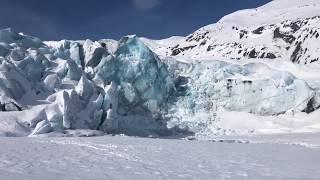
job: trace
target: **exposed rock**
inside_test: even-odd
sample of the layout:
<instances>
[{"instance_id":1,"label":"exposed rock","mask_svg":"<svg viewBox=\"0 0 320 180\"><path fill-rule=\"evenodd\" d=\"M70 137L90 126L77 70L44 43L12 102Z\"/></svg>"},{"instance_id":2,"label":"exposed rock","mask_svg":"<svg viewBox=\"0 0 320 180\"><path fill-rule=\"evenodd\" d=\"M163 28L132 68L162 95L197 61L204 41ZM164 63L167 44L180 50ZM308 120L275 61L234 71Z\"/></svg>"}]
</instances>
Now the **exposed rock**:
<instances>
[{"instance_id":1,"label":"exposed rock","mask_svg":"<svg viewBox=\"0 0 320 180\"><path fill-rule=\"evenodd\" d=\"M260 27L252 31L252 33L257 34L262 34L264 29L263 25L262 27Z\"/></svg>"}]
</instances>

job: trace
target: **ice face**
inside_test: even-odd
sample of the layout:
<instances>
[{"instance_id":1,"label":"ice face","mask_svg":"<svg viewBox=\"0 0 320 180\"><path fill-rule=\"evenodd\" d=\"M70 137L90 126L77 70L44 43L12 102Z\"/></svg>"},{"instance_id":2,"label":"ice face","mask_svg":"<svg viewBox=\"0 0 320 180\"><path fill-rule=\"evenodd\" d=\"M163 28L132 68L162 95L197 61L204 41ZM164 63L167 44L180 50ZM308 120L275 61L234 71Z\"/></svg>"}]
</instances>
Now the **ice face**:
<instances>
[{"instance_id":1,"label":"ice face","mask_svg":"<svg viewBox=\"0 0 320 180\"><path fill-rule=\"evenodd\" d=\"M83 57L81 56L83 56L82 52L82 48L79 43L75 42L71 42L70 47L70 57L77 65L81 67L83 65L82 62Z\"/></svg>"},{"instance_id":2,"label":"ice face","mask_svg":"<svg viewBox=\"0 0 320 180\"><path fill-rule=\"evenodd\" d=\"M24 94L25 93L31 88L28 80L20 73L18 68L12 64L6 61L0 57L0 61L2 61L0 67L0 92L2 96L11 97L9 98L17 99L21 98Z\"/></svg>"},{"instance_id":3,"label":"ice face","mask_svg":"<svg viewBox=\"0 0 320 180\"><path fill-rule=\"evenodd\" d=\"M89 101L91 97L95 92L94 86L92 82L88 80L85 76L82 76L75 89L78 94L80 95L80 99L84 101L87 104Z\"/></svg>"},{"instance_id":4,"label":"ice face","mask_svg":"<svg viewBox=\"0 0 320 180\"><path fill-rule=\"evenodd\" d=\"M255 63L244 65L239 65L218 61L208 61L206 62L196 62L188 65L189 71L179 71L185 64L179 62L173 63L172 74L180 74L180 78L176 79L176 87L179 96L174 96L175 100L170 107L167 116L170 120L167 125L170 127L178 126L182 128L189 128L195 132L201 132L210 129L219 131L219 128L214 126L219 119L216 115L217 110L222 108L228 110L246 112L262 115L276 115L285 113L289 111L304 111L309 101L316 97L315 92L302 80L298 79L288 72L283 72L271 69L267 66L259 63ZM211 132L215 134L220 132Z\"/></svg>"},{"instance_id":5,"label":"ice face","mask_svg":"<svg viewBox=\"0 0 320 180\"><path fill-rule=\"evenodd\" d=\"M107 40L96 42L90 40L82 41L71 41L65 40L44 45L39 39L15 33L9 29L0 31L0 111L32 111L28 108L37 105L43 107L33 119L27 121L28 127L34 135L54 131L61 131L71 129L97 129L109 132L124 132L130 134L144 133L151 129L155 131L173 129L177 127L199 133L220 133L225 131L218 126L219 118L217 111L221 109L244 112L266 116L272 116L289 112L311 112L320 107L320 94L309 87L307 83L298 79L290 73L274 70L261 63L253 63L242 65L218 61L181 62L171 58L161 59L154 53L138 38L134 36L127 36L121 39L118 43ZM107 46L101 43L112 43Z\"/></svg>"},{"instance_id":6,"label":"ice face","mask_svg":"<svg viewBox=\"0 0 320 180\"><path fill-rule=\"evenodd\" d=\"M167 69L167 65L165 64L148 48L136 37L125 37L120 40L118 49L113 56L103 57L98 66L94 68L94 76L93 80L98 83L100 87L104 87L109 83L113 82L119 85L119 92L117 93L119 104L118 106L120 111L124 114L130 113L134 113L137 111L151 112L153 114L159 113L161 107L169 95L169 92L174 88L172 80Z\"/></svg>"},{"instance_id":7,"label":"ice face","mask_svg":"<svg viewBox=\"0 0 320 180\"><path fill-rule=\"evenodd\" d=\"M59 89L61 84L61 80L59 76L56 74L51 74L47 76L44 80L44 85L48 91L49 91L53 92L55 89Z\"/></svg>"},{"instance_id":8,"label":"ice face","mask_svg":"<svg viewBox=\"0 0 320 180\"><path fill-rule=\"evenodd\" d=\"M103 56L107 56L108 54L107 50L102 47L98 42L93 42L90 40L86 40L83 46L84 52L84 60L85 66L90 66L94 67L98 65L100 62Z\"/></svg>"},{"instance_id":9,"label":"ice face","mask_svg":"<svg viewBox=\"0 0 320 180\"><path fill-rule=\"evenodd\" d=\"M165 104L170 91L173 90L173 82L167 69L167 65L165 64L148 48L136 37L125 37L120 40L118 49L115 53L115 68L117 69L116 78L121 87L119 91L119 107L123 108L126 111L130 111L141 108L156 114L160 109L161 105Z\"/></svg>"}]
</instances>

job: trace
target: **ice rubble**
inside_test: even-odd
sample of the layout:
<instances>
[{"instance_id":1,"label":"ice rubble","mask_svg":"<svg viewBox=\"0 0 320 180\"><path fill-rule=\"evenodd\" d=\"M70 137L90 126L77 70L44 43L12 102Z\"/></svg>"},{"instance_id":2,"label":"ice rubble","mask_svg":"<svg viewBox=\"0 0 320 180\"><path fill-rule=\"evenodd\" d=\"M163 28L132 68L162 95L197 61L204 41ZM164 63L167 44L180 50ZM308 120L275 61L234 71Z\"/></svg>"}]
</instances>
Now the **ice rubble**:
<instances>
[{"instance_id":1,"label":"ice rubble","mask_svg":"<svg viewBox=\"0 0 320 180\"><path fill-rule=\"evenodd\" d=\"M31 116L22 120L19 113L9 114L2 117L16 121L16 125L33 135L51 132L63 132L69 129L90 129L111 132L124 132L128 134L147 134L142 132L152 130L163 134L163 130L179 128L188 129L195 133L210 130L218 130L216 111L221 108L237 111L241 111L263 115L275 115L289 112L302 111L311 112L320 106L319 94L309 87L307 83L296 78L290 73L273 70L260 63L247 64L243 66L219 61L213 61L185 63L170 59L162 60L147 47L136 36L126 36L117 43L106 40L99 42L87 41L71 41L65 40L55 43L44 44L39 39L16 33L9 29L0 30L0 99L2 111L20 111L25 112L34 111ZM105 45L109 41L113 45ZM35 105L42 106L37 109Z\"/></svg>"},{"instance_id":2,"label":"ice rubble","mask_svg":"<svg viewBox=\"0 0 320 180\"><path fill-rule=\"evenodd\" d=\"M219 109L225 109L231 111L245 112L267 116L298 112L311 112L320 106L319 97L320 99L320 93L309 87L305 81L298 79L290 73L274 70L262 63L251 63L243 65L239 65L220 61L202 61L189 64L176 61L170 58L167 62L170 62L169 68L172 73L180 76L176 82L176 87L179 95L176 99L173 104L169 105L169 112L166 116L170 119L167 126L171 127L178 126L182 128L188 128L195 132L214 130L210 133L219 133L224 130L217 126L219 119L216 114Z\"/></svg>"}]
</instances>

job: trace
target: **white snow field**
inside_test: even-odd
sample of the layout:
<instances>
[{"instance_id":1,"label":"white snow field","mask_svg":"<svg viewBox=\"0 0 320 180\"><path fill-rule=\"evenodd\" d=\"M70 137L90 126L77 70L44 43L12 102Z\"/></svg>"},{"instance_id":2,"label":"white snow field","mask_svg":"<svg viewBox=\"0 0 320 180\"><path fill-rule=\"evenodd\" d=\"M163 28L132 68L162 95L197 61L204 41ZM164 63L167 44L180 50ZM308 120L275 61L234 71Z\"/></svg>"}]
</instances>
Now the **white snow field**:
<instances>
[{"instance_id":1,"label":"white snow field","mask_svg":"<svg viewBox=\"0 0 320 180\"><path fill-rule=\"evenodd\" d=\"M272 136L240 137L225 137L217 138L213 141L193 141L166 139L155 139L111 136L84 138L0 138L0 179L7 180L14 180L18 179L29 180L41 179L50 180L74 180L83 179L87 180L140 179L210 179L225 180L229 179L236 180L254 179L265 180L318 180L320 176L320 145L319 140L320 134L290 134L292 135Z\"/></svg>"}]
</instances>

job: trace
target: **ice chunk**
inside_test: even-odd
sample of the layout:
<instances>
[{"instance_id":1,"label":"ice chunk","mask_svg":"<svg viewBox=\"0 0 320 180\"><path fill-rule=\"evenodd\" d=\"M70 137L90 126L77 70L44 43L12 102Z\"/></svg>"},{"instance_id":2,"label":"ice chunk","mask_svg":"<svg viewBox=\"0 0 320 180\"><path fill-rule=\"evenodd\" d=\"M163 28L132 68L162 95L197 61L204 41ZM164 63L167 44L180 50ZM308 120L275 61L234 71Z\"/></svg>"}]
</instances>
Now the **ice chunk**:
<instances>
[{"instance_id":1,"label":"ice chunk","mask_svg":"<svg viewBox=\"0 0 320 180\"><path fill-rule=\"evenodd\" d=\"M104 99L102 95L96 95L92 88L91 91L85 91L89 89L88 86L81 86L85 88L79 91L71 90L70 92L64 91L58 93L57 97L56 102L59 106L59 111L62 117L50 114L51 123L55 124L55 127L61 127L58 122L62 123L62 127L65 129L97 129L101 123L104 112L102 107L103 105ZM83 80L85 85L87 80ZM83 98L89 98L90 100L86 100Z\"/></svg>"},{"instance_id":2,"label":"ice chunk","mask_svg":"<svg viewBox=\"0 0 320 180\"><path fill-rule=\"evenodd\" d=\"M62 98L62 107L61 111L63 114L63 127L67 129L70 129L72 124L71 124L73 119L72 110L72 109L69 96L67 92L65 91L63 91L62 96L63 100Z\"/></svg>"},{"instance_id":3,"label":"ice chunk","mask_svg":"<svg viewBox=\"0 0 320 180\"><path fill-rule=\"evenodd\" d=\"M61 80L59 76L56 74L51 74L47 76L44 80L44 85L46 89L52 92L56 89L58 89L59 88L61 84Z\"/></svg>"},{"instance_id":4,"label":"ice chunk","mask_svg":"<svg viewBox=\"0 0 320 180\"><path fill-rule=\"evenodd\" d=\"M59 107L62 117L62 127L66 129L75 128L76 128L74 125L78 119L78 113L80 112L81 108L81 104L78 97L77 93L73 90L72 90L69 96L68 92L64 91L58 93L56 103L60 104L59 105Z\"/></svg>"},{"instance_id":5,"label":"ice chunk","mask_svg":"<svg viewBox=\"0 0 320 180\"><path fill-rule=\"evenodd\" d=\"M110 39L103 39L99 40L99 42L103 47L104 45L105 50L106 48L109 54L114 54L118 47L118 41L117 41Z\"/></svg>"},{"instance_id":6,"label":"ice chunk","mask_svg":"<svg viewBox=\"0 0 320 180\"><path fill-rule=\"evenodd\" d=\"M15 61L19 61L25 58L24 50L22 48L18 47L19 48L16 48L12 50L11 51L9 55L10 60Z\"/></svg>"},{"instance_id":7,"label":"ice chunk","mask_svg":"<svg viewBox=\"0 0 320 180\"><path fill-rule=\"evenodd\" d=\"M103 104L103 96L100 94L97 98L96 100L90 102L87 106L82 113L83 115L82 119L84 120L84 124L90 129L98 129L101 123L103 115L104 112L102 108Z\"/></svg>"},{"instance_id":8,"label":"ice chunk","mask_svg":"<svg viewBox=\"0 0 320 180\"><path fill-rule=\"evenodd\" d=\"M115 61L113 57L114 56L108 55L110 56L103 57L100 62L98 66L94 68L94 76L93 81L97 83L96 85L101 87L103 88L112 81L115 81L116 79L117 72L117 68L115 65Z\"/></svg>"},{"instance_id":9,"label":"ice chunk","mask_svg":"<svg viewBox=\"0 0 320 180\"><path fill-rule=\"evenodd\" d=\"M23 74L21 74L17 68L12 64L4 60L3 59L1 63L1 56L0 59L0 95L2 95L13 98L14 99L18 99L22 97L31 87L31 86L29 82Z\"/></svg>"},{"instance_id":10,"label":"ice chunk","mask_svg":"<svg viewBox=\"0 0 320 180\"><path fill-rule=\"evenodd\" d=\"M79 95L81 100L82 100L87 103L88 103L89 100L91 96L95 93L95 89L93 84L84 76L82 76L75 89L76 91Z\"/></svg>"},{"instance_id":11,"label":"ice chunk","mask_svg":"<svg viewBox=\"0 0 320 180\"><path fill-rule=\"evenodd\" d=\"M102 130L108 132L113 132L117 130L118 130L118 125L119 127L118 121L118 117L114 109L110 109L106 112L107 116L106 115L105 119L101 127L99 128Z\"/></svg>"},{"instance_id":12,"label":"ice chunk","mask_svg":"<svg viewBox=\"0 0 320 180\"><path fill-rule=\"evenodd\" d=\"M111 84L106 86L105 89L105 93L106 91L104 98L104 109L106 110L110 109L110 108L115 110L116 111L118 107L118 87L117 83L113 81Z\"/></svg>"},{"instance_id":13,"label":"ice chunk","mask_svg":"<svg viewBox=\"0 0 320 180\"><path fill-rule=\"evenodd\" d=\"M70 47L70 57L79 67L83 67L81 66L83 65L81 59L82 61L83 56L82 58L83 55L81 54L82 50L80 45L78 44L80 43L75 42L71 42Z\"/></svg>"},{"instance_id":14,"label":"ice chunk","mask_svg":"<svg viewBox=\"0 0 320 180\"><path fill-rule=\"evenodd\" d=\"M72 80L79 81L82 75L82 71L76 63L77 62L73 61L67 60L67 67L66 65L67 71L67 76L65 76Z\"/></svg>"},{"instance_id":15,"label":"ice chunk","mask_svg":"<svg viewBox=\"0 0 320 180\"><path fill-rule=\"evenodd\" d=\"M120 40L118 49L115 54L115 66L117 69L117 73L116 77L119 84L120 84L119 97L119 106L127 111L130 111L141 108L156 114L160 109L162 104L165 103L166 99L169 95L170 91L174 88L172 80L165 64L147 47L136 37L132 37L125 37Z\"/></svg>"},{"instance_id":16,"label":"ice chunk","mask_svg":"<svg viewBox=\"0 0 320 180\"><path fill-rule=\"evenodd\" d=\"M58 104L56 104L54 105L49 108L47 108L46 113L47 119L50 123L52 128L53 128L54 131L61 131L63 128L63 116Z\"/></svg>"},{"instance_id":17,"label":"ice chunk","mask_svg":"<svg viewBox=\"0 0 320 180\"><path fill-rule=\"evenodd\" d=\"M89 40L90 39L86 40L83 46L84 52L84 56L85 54L84 60L85 66L90 66L94 67L98 65L99 64L102 57L108 54L106 50L97 42L92 42L93 41Z\"/></svg>"},{"instance_id":18,"label":"ice chunk","mask_svg":"<svg viewBox=\"0 0 320 180\"><path fill-rule=\"evenodd\" d=\"M22 111L22 108L20 106L13 102L8 102L10 103L5 103L3 108L2 106L2 110L4 108L5 111Z\"/></svg>"},{"instance_id":19,"label":"ice chunk","mask_svg":"<svg viewBox=\"0 0 320 180\"><path fill-rule=\"evenodd\" d=\"M53 130L50 123L48 122L50 121L44 120L43 120L38 123L37 124L35 128L31 134L32 135L36 135L48 133L52 131Z\"/></svg>"}]
</instances>

